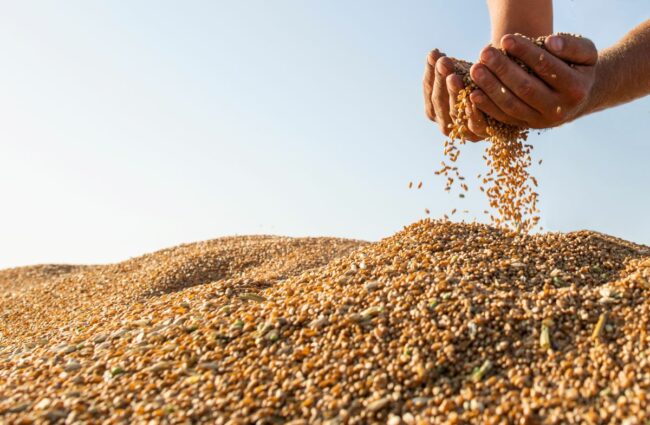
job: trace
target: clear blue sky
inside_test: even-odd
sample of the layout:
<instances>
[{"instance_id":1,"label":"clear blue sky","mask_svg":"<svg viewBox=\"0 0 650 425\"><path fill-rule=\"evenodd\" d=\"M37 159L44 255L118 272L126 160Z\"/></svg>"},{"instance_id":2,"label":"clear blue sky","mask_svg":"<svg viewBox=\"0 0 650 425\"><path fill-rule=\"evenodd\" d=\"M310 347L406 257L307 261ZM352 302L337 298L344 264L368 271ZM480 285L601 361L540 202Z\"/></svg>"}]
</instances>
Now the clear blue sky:
<instances>
[{"instance_id":1,"label":"clear blue sky","mask_svg":"<svg viewBox=\"0 0 650 425\"><path fill-rule=\"evenodd\" d=\"M237 234L323 235L377 240L424 216L424 207L438 217L455 206L481 212L485 199L476 191L463 201L443 193L443 181L432 173L442 158L442 137L423 115L421 81L425 53L435 46L451 55L473 60L490 37L484 1L343 1L255 0L237 1L2 1L0 36L0 267L48 262L89 263L116 261L179 243ZM535 170L540 182L542 225L555 232L590 228L650 245L650 99L646 99L531 137L543 165ZM648 0L564 0L556 2L556 30L588 35L600 47L607 47L649 16ZM472 178L482 166L482 145L467 148L463 164ZM420 192L406 189L410 180L425 182Z\"/></svg>"}]
</instances>

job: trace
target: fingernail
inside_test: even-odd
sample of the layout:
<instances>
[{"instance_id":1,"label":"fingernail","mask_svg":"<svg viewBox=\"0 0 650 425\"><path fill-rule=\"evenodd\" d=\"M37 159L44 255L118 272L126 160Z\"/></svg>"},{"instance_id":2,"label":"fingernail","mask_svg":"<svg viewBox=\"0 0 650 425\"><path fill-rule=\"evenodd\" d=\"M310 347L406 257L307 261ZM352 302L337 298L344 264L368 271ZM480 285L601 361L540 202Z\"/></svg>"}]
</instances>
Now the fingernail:
<instances>
[{"instance_id":1,"label":"fingernail","mask_svg":"<svg viewBox=\"0 0 650 425\"><path fill-rule=\"evenodd\" d=\"M502 47L507 50L509 50L513 48L515 44L515 42L513 38L509 36L506 36L502 41Z\"/></svg>"},{"instance_id":2,"label":"fingernail","mask_svg":"<svg viewBox=\"0 0 650 425\"><path fill-rule=\"evenodd\" d=\"M481 58L483 62L491 62L494 58L494 53L491 48L488 48L483 51L481 55Z\"/></svg>"},{"instance_id":3,"label":"fingernail","mask_svg":"<svg viewBox=\"0 0 650 425\"><path fill-rule=\"evenodd\" d=\"M447 61L442 60L438 60L437 62L438 72L439 72L444 75L446 75L450 73L451 71L447 66L445 63Z\"/></svg>"},{"instance_id":4,"label":"fingernail","mask_svg":"<svg viewBox=\"0 0 650 425\"><path fill-rule=\"evenodd\" d=\"M428 63L431 65L434 65L438 57L439 58L441 56L440 51L436 48L429 52L429 53L427 56Z\"/></svg>"},{"instance_id":5,"label":"fingernail","mask_svg":"<svg viewBox=\"0 0 650 425\"><path fill-rule=\"evenodd\" d=\"M479 80L484 78L485 76L486 75L484 70L480 67L476 67L474 71L475 75L476 78L479 79Z\"/></svg>"},{"instance_id":6,"label":"fingernail","mask_svg":"<svg viewBox=\"0 0 650 425\"><path fill-rule=\"evenodd\" d=\"M551 49L558 52L562 50L563 48L564 42L562 38L556 36L552 36L547 39L548 44Z\"/></svg>"}]
</instances>

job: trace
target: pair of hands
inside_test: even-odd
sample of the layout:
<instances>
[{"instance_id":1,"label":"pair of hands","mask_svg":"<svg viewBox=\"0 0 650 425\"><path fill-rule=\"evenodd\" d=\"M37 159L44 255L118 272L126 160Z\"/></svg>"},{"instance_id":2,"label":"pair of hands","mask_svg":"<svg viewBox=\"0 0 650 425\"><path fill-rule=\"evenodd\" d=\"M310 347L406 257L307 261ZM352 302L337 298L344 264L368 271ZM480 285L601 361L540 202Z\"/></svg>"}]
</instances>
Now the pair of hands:
<instances>
[{"instance_id":1,"label":"pair of hands","mask_svg":"<svg viewBox=\"0 0 650 425\"><path fill-rule=\"evenodd\" d=\"M545 40L546 51L520 35L505 35L501 40L501 45L510 56L517 58L533 70L533 74L528 73L510 58L493 47L486 47L481 51L479 62L472 65L469 75L478 87L470 95L470 104L466 111L469 120L465 136L467 140L478 141L488 137L486 129L486 114L504 123L526 128L551 128L572 120L587 112L590 94L595 81L598 52L591 40L569 35L552 35ZM442 133L449 135L449 127L456 112L454 107L458 93L464 87L461 77L455 73L452 60L436 49L428 54L423 83L425 108L428 118L438 123Z\"/></svg>"}]
</instances>

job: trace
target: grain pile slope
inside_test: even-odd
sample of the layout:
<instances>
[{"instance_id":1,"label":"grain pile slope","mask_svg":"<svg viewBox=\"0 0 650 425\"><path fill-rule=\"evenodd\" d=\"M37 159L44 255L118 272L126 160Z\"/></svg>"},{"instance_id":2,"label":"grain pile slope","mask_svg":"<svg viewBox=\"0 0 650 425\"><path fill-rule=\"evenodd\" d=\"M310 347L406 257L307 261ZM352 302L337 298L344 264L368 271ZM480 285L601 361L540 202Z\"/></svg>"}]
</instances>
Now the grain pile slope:
<instances>
[{"instance_id":1,"label":"grain pile slope","mask_svg":"<svg viewBox=\"0 0 650 425\"><path fill-rule=\"evenodd\" d=\"M0 270L0 294L6 294L10 292L16 293L25 291L31 288L42 284L55 278L79 271L92 266L61 265L55 264L49 264L43 265L20 267L10 269Z\"/></svg>"},{"instance_id":2,"label":"grain pile slope","mask_svg":"<svg viewBox=\"0 0 650 425\"><path fill-rule=\"evenodd\" d=\"M249 276L246 280L221 279L180 289L173 279L141 292L146 300L103 310L102 320L92 319L81 330L70 328L19 351L15 338L0 354L0 419L10 423L26 417L65 422L114 420L137 422L155 419L176 423L391 423L638 423L650 417L648 365L650 305L646 298L650 280L650 249L591 232L516 236L484 225L421 221L376 244L365 246L320 267L269 285Z\"/></svg>"},{"instance_id":3,"label":"grain pile slope","mask_svg":"<svg viewBox=\"0 0 650 425\"><path fill-rule=\"evenodd\" d=\"M179 291L192 286L223 280L232 285L262 287L314 267L321 266L363 244L358 241L329 238L296 238L257 236L228 237L165 249L120 263L103 266L38 266L18 268L0 271L0 298L3 307L0 313L0 334L11 340L34 343L39 340L55 338L59 334L90 332L104 320L111 320L118 311L128 310L133 303L141 303L162 293Z\"/></svg>"}]
</instances>

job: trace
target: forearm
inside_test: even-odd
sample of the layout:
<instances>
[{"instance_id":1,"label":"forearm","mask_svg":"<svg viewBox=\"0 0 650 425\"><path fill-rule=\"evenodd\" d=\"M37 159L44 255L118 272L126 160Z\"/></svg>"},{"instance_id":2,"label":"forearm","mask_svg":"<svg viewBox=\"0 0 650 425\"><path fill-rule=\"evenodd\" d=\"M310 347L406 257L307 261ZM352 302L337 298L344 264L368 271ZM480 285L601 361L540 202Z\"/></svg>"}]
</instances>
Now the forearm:
<instances>
[{"instance_id":1,"label":"forearm","mask_svg":"<svg viewBox=\"0 0 650 425\"><path fill-rule=\"evenodd\" d=\"M491 32L492 45L496 47L500 47L500 41L503 35L518 33L530 37L536 37L551 34L553 31L553 13L552 0L487 0L491 23L492 33Z\"/></svg>"},{"instance_id":2,"label":"forearm","mask_svg":"<svg viewBox=\"0 0 650 425\"><path fill-rule=\"evenodd\" d=\"M650 94L650 19L635 28L616 44L600 53L596 69L596 77L586 106L583 115L625 103Z\"/></svg>"}]
</instances>

